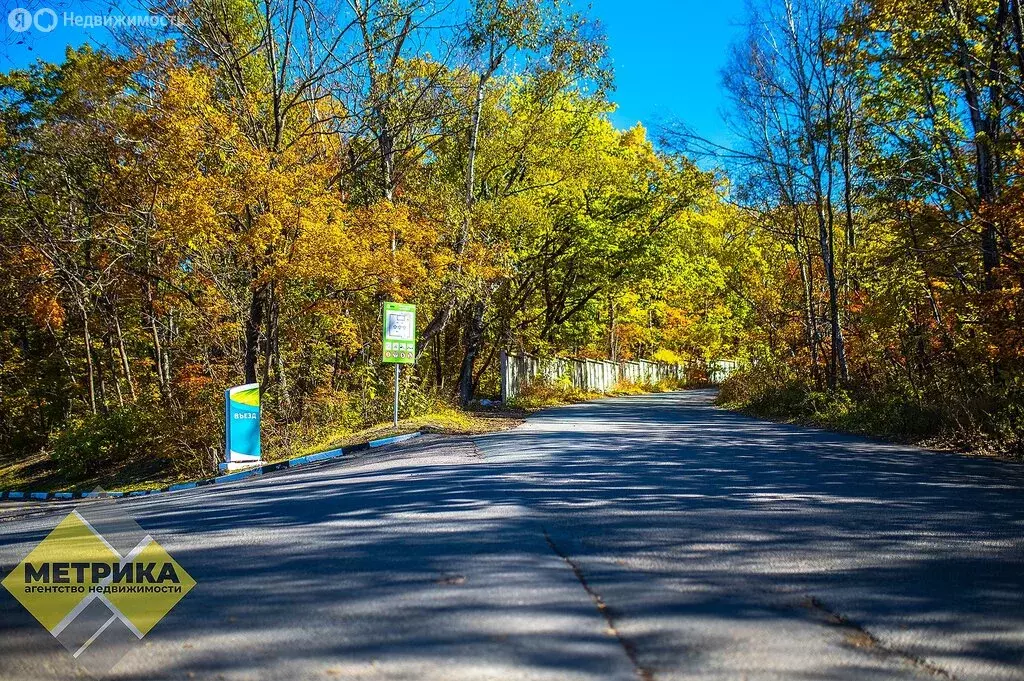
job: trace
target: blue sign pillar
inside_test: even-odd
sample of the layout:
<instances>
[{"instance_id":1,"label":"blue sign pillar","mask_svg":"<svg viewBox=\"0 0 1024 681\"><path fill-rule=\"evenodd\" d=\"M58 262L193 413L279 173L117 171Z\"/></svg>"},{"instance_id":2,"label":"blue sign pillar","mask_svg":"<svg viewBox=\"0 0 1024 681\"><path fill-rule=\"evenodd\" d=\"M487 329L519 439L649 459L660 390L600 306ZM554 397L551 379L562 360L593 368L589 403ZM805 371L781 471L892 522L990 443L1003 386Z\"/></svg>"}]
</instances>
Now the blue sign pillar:
<instances>
[{"instance_id":1,"label":"blue sign pillar","mask_svg":"<svg viewBox=\"0 0 1024 681\"><path fill-rule=\"evenodd\" d=\"M226 442L225 451L225 463L220 466L229 470L261 464L260 439L260 391L257 382L233 387L225 391Z\"/></svg>"}]
</instances>

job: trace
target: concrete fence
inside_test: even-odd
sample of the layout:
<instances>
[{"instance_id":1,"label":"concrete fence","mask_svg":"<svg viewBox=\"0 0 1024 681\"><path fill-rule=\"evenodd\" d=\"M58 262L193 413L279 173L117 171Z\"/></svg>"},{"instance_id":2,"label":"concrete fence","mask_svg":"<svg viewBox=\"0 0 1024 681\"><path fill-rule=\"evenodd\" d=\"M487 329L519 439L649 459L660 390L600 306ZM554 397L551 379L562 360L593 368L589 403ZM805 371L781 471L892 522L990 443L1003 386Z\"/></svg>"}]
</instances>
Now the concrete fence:
<instances>
[{"instance_id":1,"label":"concrete fence","mask_svg":"<svg viewBox=\"0 0 1024 681\"><path fill-rule=\"evenodd\" d=\"M726 360L715 360L708 363L708 374L709 382L713 384L718 384L724 381L732 373L740 368L740 363L736 360L724 359Z\"/></svg>"},{"instance_id":2,"label":"concrete fence","mask_svg":"<svg viewBox=\"0 0 1024 681\"><path fill-rule=\"evenodd\" d=\"M501 385L501 398L503 402L516 397L524 387L536 382L551 384L563 379L568 380L574 388L603 394L612 391L618 382L627 381L637 384L655 384L667 380L686 381L691 370L697 367L690 364L673 364L643 360L614 362L606 360L558 358L541 358L526 354L514 354L501 350L500 359ZM718 360L707 364L706 369L711 383L719 383L739 366L735 360Z\"/></svg>"}]
</instances>

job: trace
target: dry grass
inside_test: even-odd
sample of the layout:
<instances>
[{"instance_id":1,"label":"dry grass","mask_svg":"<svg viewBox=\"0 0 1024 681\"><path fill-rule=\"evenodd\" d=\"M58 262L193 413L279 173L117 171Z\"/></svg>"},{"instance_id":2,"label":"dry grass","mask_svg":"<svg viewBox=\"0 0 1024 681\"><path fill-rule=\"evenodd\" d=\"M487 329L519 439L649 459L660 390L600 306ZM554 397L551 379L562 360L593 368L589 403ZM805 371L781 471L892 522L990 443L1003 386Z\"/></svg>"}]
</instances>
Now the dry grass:
<instances>
[{"instance_id":1,"label":"dry grass","mask_svg":"<svg viewBox=\"0 0 1024 681\"><path fill-rule=\"evenodd\" d=\"M543 408L576 403L607 396L659 393L680 389L684 386L680 383L664 381L656 384L638 383L627 380L620 380L609 393L605 394L591 392L580 389L563 382L553 383L535 383L527 386L513 399L513 405L529 413Z\"/></svg>"},{"instance_id":2,"label":"dry grass","mask_svg":"<svg viewBox=\"0 0 1024 681\"><path fill-rule=\"evenodd\" d=\"M581 402L601 397L601 394L586 391L567 384L551 384L538 382L525 386L515 398L510 401L513 407L523 410L528 413L550 407Z\"/></svg>"},{"instance_id":3,"label":"dry grass","mask_svg":"<svg viewBox=\"0 0 1024 681\"><path fill-rule=\"evenodd\" d=\"M453 408L440 407L427 414L400 420L397 428L388 422L356 431L340 432L304 446L296 452L279 455L276 460L328 450L418 431L451 435L474 435L511 429L522 423L525 412L518 410L465 411Z\"/></svg>"},{"instance_id":4,"label":"dry grass","mask_svg":"<svg viewBox=\"0 0 1024 681\"><path fill-rule=\"evenodd\" d=\"M160 469L158 462L133 463L107 468L101 473L84 479L71 481L62 476L46 451L40 451L29 457L0 459L0 490L13 490L26 492L43 491L67 491L103 489L110 491L149 489L157 489L177 481Z\"/></svg>"},{"instance_id":5,"label":"dry grass","mask_svg":"<svg viewBox=\"0 0 1024 681\"><path fill-rule=\"evenodd\" d=\"M280 448L264 452L265 461L271 463L312 453L418 431L455 435L472 435L511 429L520 424L527 412L511 409L468 412L452 408L438 407L428 414L401 420L396 428L387 422L360 430L342 430L318 441L303 443L291 448ZM31 457L0 459L0 490L49 491L90 490L99 487L111 491L158 489L166 485L184 481L155 461L147 463L144 469L136 465L106 468L102 473L87 479L70 481L62 477L45 451L41 451Z\"/></svg>"}]
</instances>

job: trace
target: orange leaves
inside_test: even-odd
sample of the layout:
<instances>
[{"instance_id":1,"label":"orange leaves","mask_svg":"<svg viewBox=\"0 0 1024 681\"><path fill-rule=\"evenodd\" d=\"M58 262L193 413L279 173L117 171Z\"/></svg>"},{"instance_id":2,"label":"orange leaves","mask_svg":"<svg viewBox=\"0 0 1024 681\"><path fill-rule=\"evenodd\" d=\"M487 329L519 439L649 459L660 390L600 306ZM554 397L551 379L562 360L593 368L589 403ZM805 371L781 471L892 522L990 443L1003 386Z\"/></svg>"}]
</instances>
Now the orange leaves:
<instances>
[{"instance_id":1,"label":"orange leaves","mask_svg":"<svg viewBox=\"0 0 1024 681\"><path fill-rule=\"evenodd\" d=\"M181 368L177 373L175 377L175 387L180 390L187 399L194 399L199 396L202 392L215 384L214 379L209 376L202 365L194 364L188 364Z\"/></svg>"},{"instance_id":2,"label":"orange leaves","mask_svg":"<svg viewBox=\"0 0 1024 681\"><path fill-rule=\"evenodd\" d=\"M10 260L4 259L0 263L11 278L10 282L15 286L21 304L34 324L39 328L51 328L57 331L63 327L67 314L60 301L58 285L54 280L54 270L52 264L34 246L22 245L17 251L17 255Z\"/></svg>"},{"instance_id":3,"label":"orange leaves","mask_svg":"<svg viewBox=\"0 0 1024 681\"><path fill-rule=\"evenodd\" d=\"M40 328L50 327L59 330L63 325L65 318L65 312L56 295L44 289L36 289L29 294L26 303L26 307L34 322Z\"/></svg>"}]
</instances>

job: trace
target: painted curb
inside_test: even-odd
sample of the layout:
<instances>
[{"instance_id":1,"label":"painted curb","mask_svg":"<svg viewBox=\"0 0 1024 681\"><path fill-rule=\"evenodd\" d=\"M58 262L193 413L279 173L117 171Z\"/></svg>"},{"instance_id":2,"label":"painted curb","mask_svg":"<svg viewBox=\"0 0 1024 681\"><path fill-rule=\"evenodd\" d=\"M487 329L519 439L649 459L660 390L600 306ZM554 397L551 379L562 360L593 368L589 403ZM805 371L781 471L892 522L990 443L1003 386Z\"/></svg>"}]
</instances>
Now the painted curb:
<instances>
[{"instance_id":1,"label":"painted curb","mask_svg":"<svg viewBox=\"0 0 1024 681\"><path fill-rule=\"evenodd\" d=\"M422 432L417 432L360 443L348 447L329 450L206 479L175 484L155 490L133 490L125 492L42 492L0 491L0 500L24 501L88 499L105 497L109 498L136 497L193 489L205 486L229 483L264 474L340 458L344 455L406 441L421 436Z\"/></svg>"},{"instance_id":2,"label":"painted curb","mask_svg":"<svg viewBox=\"0 0 1024 681\"><path fill-rule=\"evenodd\" d=\"M255 475L262 474L262 467L254 467L254 468L237 472L227 474L213 478L215 484L241 480Z\"/></svg>"},{"instance_id":3,"label":"painted curb","mask_svg":"<svg viewBox=\"0 0 1024 681\"><path fill-rule=\"evenodd\" d=\"M292 467L339 457L343 455L342 449L336 449L287 460L288 468Z\"/></svg>"},{"instance_id":4,"label":"painted curb","mask_svg":"<svg viewBox=\"0 0 1024 681\"><path fill-rule=\"evenodd\" d=\"M411 433L372 441L368 443L369 448L374 448L396 443L405 441L411 439L420 435L420 432Z\"/></svg>"}]
</instances>

